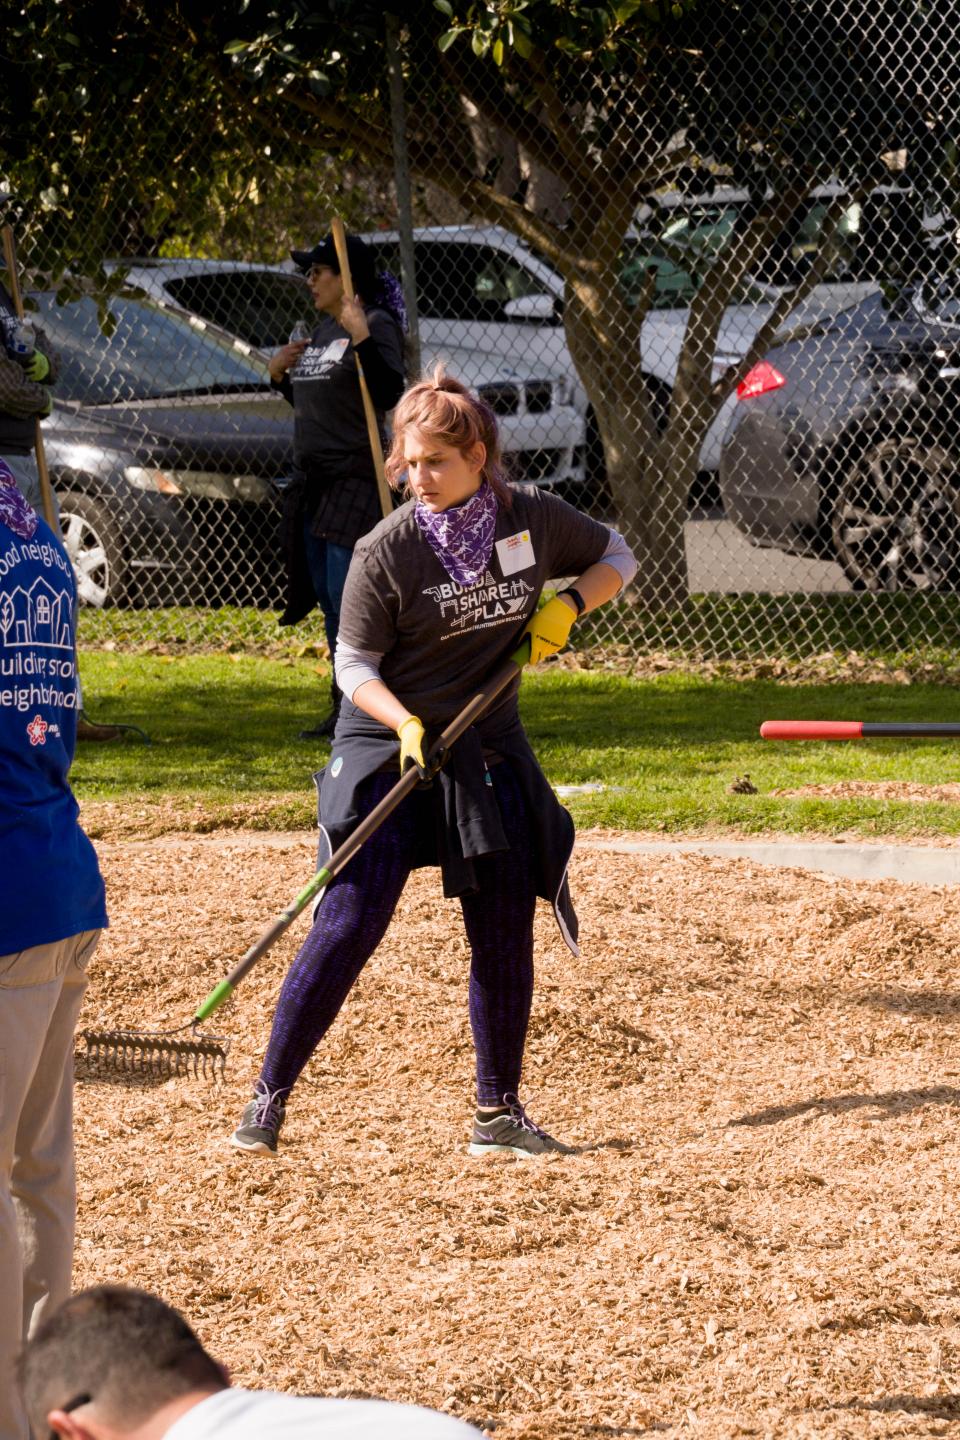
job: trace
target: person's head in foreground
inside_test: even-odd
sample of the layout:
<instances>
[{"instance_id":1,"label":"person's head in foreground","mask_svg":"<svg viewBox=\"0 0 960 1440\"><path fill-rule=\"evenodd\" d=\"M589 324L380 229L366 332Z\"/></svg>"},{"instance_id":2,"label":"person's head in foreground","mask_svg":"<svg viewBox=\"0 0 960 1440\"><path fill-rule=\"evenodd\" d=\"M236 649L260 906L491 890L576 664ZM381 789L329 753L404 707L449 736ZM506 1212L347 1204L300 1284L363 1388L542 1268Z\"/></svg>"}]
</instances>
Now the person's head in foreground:
<instances>
[{"instance_id":1,"label":"person's head in foreground","mask_svg":"<svg viewBox=\"0 0 960 1440\"><path fill-rule=\"evenodd\" d=\"M385 465L387 477L395 487L406 474L409 492L429 512L438 513L465 502L486 482L504 509L511 509L511 496L503 474L497 421L490 407L437 365L432 376L409 388L398 403L393 416L393 442Z\"/></svg>"},{"instance_id":2,"label":"person's head in foreground","mask_svg":"<svg viewBox=\"0 0 960 1440\"><path fill-rule=\"evenodd\" d=\"M339 1399L232 1388L226 1370L209 1355L182 1315L157 1297L137 1289L103 1285L74 1294L42 1323L23 1349L19 1363L19 1378L28 1418L37 1440L52 1436L76 1440L221 1440L227 1435L242 1440L298 1440L319 1435L328 1440L380 1440L388 1433L392 1440L478 1440L478 1432L460 1420L419 1406L378 1400Z\"/></svg>"},{"instance_id":3,"label":"person's head in foreground","mask_svg":"<svg viewBox=\"0 0 960 1440\"><path fill-rule=\"evenodd\" d=\"M42 1324L25 1346L18 1365L24 1402L33 1431L38 1437L51 1434L77 1440L112 1440L113 1436L163 1435L167 1428L201 1400L230 1386L226 1370L207 1353L184 1317L158 1298L138 1289L104 1285L83 1291L69 1298Z\"/></svg>"}]
</instances>

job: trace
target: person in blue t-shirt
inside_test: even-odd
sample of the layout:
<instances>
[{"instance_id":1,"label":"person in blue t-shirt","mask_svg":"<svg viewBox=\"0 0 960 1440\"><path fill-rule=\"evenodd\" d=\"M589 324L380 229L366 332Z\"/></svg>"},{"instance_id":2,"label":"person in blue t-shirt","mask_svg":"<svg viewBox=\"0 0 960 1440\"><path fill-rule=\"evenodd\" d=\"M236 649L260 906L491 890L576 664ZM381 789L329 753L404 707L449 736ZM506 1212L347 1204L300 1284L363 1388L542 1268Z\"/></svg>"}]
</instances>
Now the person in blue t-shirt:
<instances>
[{"instance_id":1,"label":"person in blue t-shirt","mask_svg":"<svg viewBox=\"0 0 960 1440\"><path fill-rule=\"evenodd\" d=\"M30 1432L13 1383L12 1366L21 1345L46 1312L70 1294L75 1212L72 1104L74 1030L86 982L86 968L107 920L104 887L94 849L78 823L78 806L67 781L76 739L77 689L75 645L76 586L64 545L22 496L9 465L0 458L0 1435L5 1440L26 1440Z\"/></svg>"}]
</instances>

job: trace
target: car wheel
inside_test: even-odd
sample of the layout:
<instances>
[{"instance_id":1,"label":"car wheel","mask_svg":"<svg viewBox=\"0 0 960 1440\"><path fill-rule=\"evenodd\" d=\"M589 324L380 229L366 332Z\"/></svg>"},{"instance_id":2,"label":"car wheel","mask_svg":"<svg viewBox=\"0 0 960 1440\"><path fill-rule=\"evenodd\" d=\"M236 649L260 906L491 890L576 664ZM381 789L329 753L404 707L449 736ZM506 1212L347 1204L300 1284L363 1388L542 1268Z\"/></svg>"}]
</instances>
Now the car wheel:
<instances>
[{"instance_id":1,"label":"car wheel","mask_svg":"<svg viewBox=\"0 0 960 1440\"><path fill-rule=\"evenodd\" d=\"M878 440L868 445L841 479L832 511L831 530L835 555L855 590L890 592L905 590L955 590L960 584L960 501L956 487L960 479L960 463L943 448L910 437Z\"/></svg>"},{"instance_id":2,"label":"car wheel","mask_svg":"<svg viewBox=\"0 0 960 1440\"><path fill-rule=\"evenodd\" d=\"M60 497L60 523L66 549L74 570L80 603L100 608L119 603L125 591L126 569L117 528L102 503L85 494L70 492Z\"/></svg>"}]
</instances>

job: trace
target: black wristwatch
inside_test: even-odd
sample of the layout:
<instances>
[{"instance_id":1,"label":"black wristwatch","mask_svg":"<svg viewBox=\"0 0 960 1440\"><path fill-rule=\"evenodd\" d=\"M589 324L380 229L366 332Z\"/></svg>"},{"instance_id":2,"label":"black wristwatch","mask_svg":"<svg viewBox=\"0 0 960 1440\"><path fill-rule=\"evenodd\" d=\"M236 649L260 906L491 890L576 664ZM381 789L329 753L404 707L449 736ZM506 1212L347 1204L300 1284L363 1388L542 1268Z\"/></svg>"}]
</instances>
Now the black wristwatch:
<instances>
[{"instance_id":1,"label":"black wristwatch","mask_svg":"<svg viewBox=\"0 0 960 1440\"><path fill-rule=\"evenodd\" d=\"M586 609L585 601L579 591L573 587L567 587L558 593L558 595L568 595L573 599L577 609L577 615L578 619Z\"/></svg>"}]
</instances>

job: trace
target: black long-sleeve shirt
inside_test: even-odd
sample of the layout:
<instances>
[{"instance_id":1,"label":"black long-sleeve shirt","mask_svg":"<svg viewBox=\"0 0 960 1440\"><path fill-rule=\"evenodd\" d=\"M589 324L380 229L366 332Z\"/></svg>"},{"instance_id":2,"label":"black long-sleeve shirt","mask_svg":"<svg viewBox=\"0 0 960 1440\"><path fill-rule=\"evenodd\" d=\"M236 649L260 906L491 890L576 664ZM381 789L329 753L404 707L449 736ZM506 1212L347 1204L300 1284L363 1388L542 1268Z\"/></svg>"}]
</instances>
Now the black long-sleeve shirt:
<instances>
[{"instance_id":1,"label":"black long-sleeve shirt","mask_svg":"<svg viewBox=\"0 0 960 1440\"><path fill-rule=\"evenodd\" d=\"M373 308L366 311L370 335L355 348L347 332L328 316L321 317L297 366L274 385L294 408L294 478L284 493L283 541L287 574L286 597L281 625L295 624L314 608L316 597L306 558L304 536L305 520L314 535L349 549L382 518L381 504L356 364L359 355L376 414L383 446L385 412L395 406L404 388L403 338L399 325L387 311Z\"/></svg>"}]
</instances>

